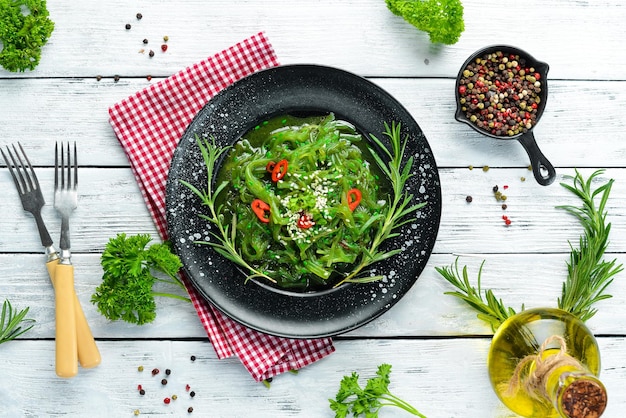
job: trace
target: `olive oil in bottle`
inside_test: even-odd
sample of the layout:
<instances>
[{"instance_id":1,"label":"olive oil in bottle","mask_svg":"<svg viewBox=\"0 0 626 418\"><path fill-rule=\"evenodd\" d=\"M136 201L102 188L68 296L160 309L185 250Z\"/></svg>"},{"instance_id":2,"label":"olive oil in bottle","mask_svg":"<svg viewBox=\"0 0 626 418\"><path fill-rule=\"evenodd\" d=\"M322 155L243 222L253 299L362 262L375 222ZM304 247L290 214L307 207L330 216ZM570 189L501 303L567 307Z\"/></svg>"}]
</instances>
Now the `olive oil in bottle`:
<instances>
[{"instance_id":1,"label":"olive oil in bottle","mask_svg":"<svg viewBox=\"0 0 626 418\"><path fill-rule=\"evenodd\" d=\"M488 371L493 388L502 402L510 409L521 416L529 418L550 418L554 417L575 418L596 418L601 416L606 406L607 400L606 389L598 378L600 370L600 355L596 340L585 324L573 315L563 310L550 308L528 309L510 318L500 325L493 338L488 359Z\"/></svg>"}]
</instances>

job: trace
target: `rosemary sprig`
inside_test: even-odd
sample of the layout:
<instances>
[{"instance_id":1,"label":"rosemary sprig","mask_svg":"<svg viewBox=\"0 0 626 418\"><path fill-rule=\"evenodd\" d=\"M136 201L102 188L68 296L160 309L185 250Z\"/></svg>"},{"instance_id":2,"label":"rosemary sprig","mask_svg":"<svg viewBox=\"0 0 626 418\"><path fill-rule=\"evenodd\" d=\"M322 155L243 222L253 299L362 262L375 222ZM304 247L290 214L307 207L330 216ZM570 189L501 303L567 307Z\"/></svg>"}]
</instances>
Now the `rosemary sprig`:
<instances>
[{"instance_id":1,"label":"rosemary sprig","mask_svg":"<svg viewBox=\"0 0 626 418\"><path fill-rule=\"evenodd\" d=\"M603 257L608 245L608 241L611 225L606 219L607 214L606 206L614 179L593 190L592 186L593 180L605 170L596 170L586 181L576 169L576 176L565 176L573 181L573 185L562 183L560 184L582 200L582 206L565 205L556 207L565 210L578 218L584 228L584 232L579 241L579 248L574 248L570 242L571 253L568 265L568 276L562 285L562 296L558 300L558 308L571 313L584 322L594 316L597 310L591 306L599 301L613 297L605 292L616 274L623 270L622 264L616 265L616 260L604 261ZM466 265L463 269L462 278L459 273L458 257L452 267L436 267L437 271L459 291L444 293L460 298L478 312L478 317L490 324L494 332L502 322L516 313L514 309L504 306L501 300L497 299L491 290L486 290L484 300L480 284L483 262L478 273L477 288L472 287L469 282ZM599 194L600 198L596 208L596 201Z\"/></svg>"},{"instance_id":2,"label":"rosemary sprig","mask_svg":"<svg viewBox=\"0 0 626 418\"><path fill-rule=\"evenodd\" d=\"M29 310L28 307L18 312L15 311L8 299L5 299L0 317L0 344L10 341L20 336L31 329L34 325L31 325L26 328L22 328L21 324L24 325L35 322L34 319L25 318Z\"/></svg>"},{"instance_id":3,"label":"rosemary sprig","mask_svg":"<svg viewBox=\"0 0 626 418\"><path fill-rule=\"evenodd\" d=\"M370 135L375 144L384 151L390 162L386 164L373 148L369 148L371 154L382 171L390 180L393 191L390 201L390 206L381 224L368 249L357 266L334 287L346 282L359 283L365 283L380 280L383 276L370 276L358 277L359 274L371 264L387 259L401 252L400 248L387 251L380 251L379 247L385 240L398 236L396 229L416 219L406 217L424 206L426 202L410 205L414 195L404 192L406 182L412 176L413 156L409 157L403 168L402 161L408 139L408 135L402 141L401 130L401 124L393 122L390 127L386 122L384 135L388 137L392 148L391 152L374 134Z\"/></svg>"},{"instance_id":4,"label":"rosemary sprig","mask_svg":"<svg viewBox=\"0 0 626 418\"><path fill-rule=\"evenodd\" d=\"M206 191L202 191L191 184L183 180L179 180L182 184L186 186L202 200L202 204L208 207L210 213L198 215L212 224L217 228L217 232L211 231L211 235L217 239L217 242L207 241L197 241L197 243L212 246L216 251L227 259L248 270L251 273L246 277L246 281L255 278L262 278L274 283L277 282L275 280L264 273L254 268L246 262L237 248L236 241L236 231L237 219L236 214L232 213L232 220L230 225L224 225L224 216L220 206L216 207L216 201L219 195L225 188L228 184L227 180L223 182L213 190L212 181L216 163L222 154L230 148L229 146L223 147L217 146L213 137L210 142L206 139L201 140L197 135L196 137L207 171L207 187Z\"/></svg>"},{"instance_id":5,"label":"rosemary sprig","mask_svg":"<svg viewBox=\"0 0 626 418\"><path fill-rule=\"evenodd\" d=\"M458 290L453 292L445 292L445 294L454 296L464 301L471 307L478 312L477 317L489 324L494 332L506 319L516 314L516 312L513 308L505 306L501 299L496 298L496 297L491 289L485 290L483 299L483 292L481 288L481 278L483 266L486 261L481 262L477 278L477 286L473 287L469 282L467 266L463 266L462 275L459 273L458 260L458 256L454 264L449 267L435 267L436 271L440 273L444 278ZM524 311L524 305L520 310Z\"/></svg>"},{"instance_id":6,"label":"rosemary sprig","mask_svg":"<svg viewBox=\"0 0 626 418\"><path fill-rule=\"evenodd\" d=\"M556 207L564 210L577 217L585 230L579 241L579 248L574 248L570 242L571 253L568 268L568 276L562 287L562 296L558 300L558 307L579 317L582 321L586 321L595 315L597 309L591 307L596 302L613 297L605 292L613 280L613 276L623 270L622 265L616 265L616 260L604 261L603 257L608 245L608 241L611 225L606 219L607 214L606 206L614 179L593 190L592 185L593 180L605 170L597 170L585 181L580 173L576 170L576 176L567 176L574 184L560 184L582 200L582 207L567 205ZM596 207L596 200L599 195L599 201Z\"/></svg>"}]
</instances>

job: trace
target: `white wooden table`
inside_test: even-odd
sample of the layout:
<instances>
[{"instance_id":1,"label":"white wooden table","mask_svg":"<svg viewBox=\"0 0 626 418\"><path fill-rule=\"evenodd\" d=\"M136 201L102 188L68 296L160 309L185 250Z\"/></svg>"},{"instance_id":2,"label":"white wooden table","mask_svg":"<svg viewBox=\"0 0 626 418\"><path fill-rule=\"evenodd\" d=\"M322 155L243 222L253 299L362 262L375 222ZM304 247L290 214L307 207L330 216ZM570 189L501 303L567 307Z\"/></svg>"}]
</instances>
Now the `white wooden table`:
<instances>
[{"instance_id":1,"label":"white wooden table","mask_svg":"<svg viewBox=\"0 0 626 418\"><path fill-rule=\"evenodd\" d=\"M458 253L474 274L484 259L483 284L513 307L555 306L566 271L570 240L576 243L582 230L576 220L554 206L578 202L558 184L577 167L587 176L597 168L606 168L603 180L616 179L608 208L613 227L608 257L626 263L626 55L622 44L626 36L626 8L622 0L529 0L522 2L464 1L466 30L455 46L430 45L428 37L388 11L383 0L323 0L171 1L157 0L86 2L59 0L47 3L56 28L36 71L21 73L0 72L0 145L21 141L35 165L48 203L43 214L57 242L60 222L52 206L54 142L76 140L80 147L80 202L72 220L76 288L102 353L102 364L65 381L54 374L54 298L43 263L42 250L32 218L23 212L7 169L0 169L0 300L8 299L18 308L29 306L37 325L21 339L0 346L0 416L131 416L137 408L143 416L162 415L186 416L188 406L194 406L193 416L217 417L333 416L326 399L334 397L342 376L356 370L364 378L372 375L381 362L393 364L391 389L430 417L511 417L492 392L485 367L491 331L462 303L443 293L451 289L434 268L452 264ZM307 63L335 66L367 77L387 90L409 109L426 135L438 163L442 186L443 210L439 235L429 265L409 293L393 309L364 327L335 338L336 353L294 374L275 377L270 389L253 381L236 359L218 360L192 307L177 301L159 300L156 322L142 327L105 320L88 301L103 275L98 259L108 239L121 232L157 235L123 152L108 122L107 107L136 91L260 31L265 31L282 64ZM540 148L557 169L558 180L548 188L536 184L527 168L529 159L518 142L487 139L454 120L454 78L463 61L474 51L496 42L513 45L550 64L548 107L534 131ZM598 338L602 354L602 379L610 392L606 417L621 417L626 406L626 273L621 273L608 290L615 296L598 304L599 313L587 323ZM495 201L491 187L507 184L509 228L503 224L501 204ZM148 374L153 367L173 370L166 390ZM177 392L178 400L164 406L162 398ZM166 54L159 49L163 35L170 37ZM190 384L198 395L190 400L184 384ZM400 411L388 410L381 417L406 416ZM138 383L149 391L143 398L137 394ZM153 59L139 49L156 50Z\"/></svg>"}]
</instances>

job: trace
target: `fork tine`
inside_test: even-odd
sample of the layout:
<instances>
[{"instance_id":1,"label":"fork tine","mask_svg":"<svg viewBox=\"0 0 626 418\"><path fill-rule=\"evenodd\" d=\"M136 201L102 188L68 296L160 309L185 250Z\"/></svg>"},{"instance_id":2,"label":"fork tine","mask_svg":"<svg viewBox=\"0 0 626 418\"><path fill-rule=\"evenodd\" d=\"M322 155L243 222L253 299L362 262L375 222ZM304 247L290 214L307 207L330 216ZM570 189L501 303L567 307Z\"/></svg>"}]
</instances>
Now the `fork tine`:
<instances>
[{"instance_id":1,"label":"fork tine","mask_svg":"<svg viewBox=\"0 0 626 418\"><path fill-rule=\"evenodd\" d=\"M29 184L26 183L26 179L24 179L24 174L28 174L23 171L19 169L24 167L22 160L17 152L17 148L13 144L13 151L16 153L12 153L9 149L9 155L13 161L13 165L15 166L15 171L20 182L22 193L26 193L29 189L28 188ZM17 159L15 158L17 155ZM18 164L17 162L21 162Z\"/></svg>"},{"instance_id":2,"label":"fork tine","mask_svg":"<svg viewBox=\"0 0 626 418\"><path fill-rule=\"evenodd\" d=\"M60 154L61 156L61 166L60 170L61 174L61 189L65 189L65 162L64 145L62 141L60 149L61 148Z\"/></svg>"},{"instance_id":3,"label":"fork tine","mask_svg":"<svg viewBox=\"0 0 626 418\"><path fill-rule=\"evenodd\" d=\"M21 193L21 187L17 177L16 176L14 169L5 153L0 148L0 153L1 153L8 169L13 179L17 189L18 189L18 193L22 194ZM7 145L7 151L10 155L10 150Z\"/></svg>"},{"instance_id":4,"label":"fork tine","mask_svg":"<svg viewBox=\"0 0 626 418\"><path fill-rule=\"evenodd\" d=\"M71 178L72 180L71 171L71 163L70 144L68 141L67 146L67 181L66 188L69 190L71 187L72 183Z\"/></svg>"},{"instance_id":5,"label":"fork tine","mask_svg":"<svg viewBox=\"0 0 626 418\"><path fill-rule=\"evenodd\" d=\"M67 178L65 183L64 181L64 187L65 189L69 189L71 176L70 167L70 152L69 141L67 144L66 151L66 155L67 159L66 164L62 167L64 167L64 173L66 169L67 171Z\"/></svg>"},{"instance_id":6,"label":"fork tine","mask_svg":"<svg viewBox=\"0 0 626 418\"><path fill-rule=\"evenodd\" d=\"M77 153L76 142L74 142L74 183L73 187L76 189L77 188L78 180L78 170Z\"/></svg>"},{"instance_id":7,"label":"fork tine","mask_svg":"<svg viewBox=\"0 0 626 418\"><path fill-rule=\"evenodd\" d=\"M55 143L55 168L54 183L54 187L55 191L58 190L58 181L59 177L58 173L59 171L58 158L58 143Z\"/></svg>"},{"instance_id":8,"label":"fork tine","mask_svg":"<svg viewBox=\"0 0 626 418\"><path fill-rule=\"evenodd\" d=\"M33 189L33 184L20 156L14 144L13 146L14 152L7 146L7 150L11 163L10 163L3 151L2 154L13 178L19 194L21 195Z\"/></svg>"},{"instance_id":9,"label":"fork tine","mask_svg":"<svg viewBox=\"0 0 626 418\"><path fill-rule=\"evenodd\" d=\"M30 172L27 177L28 177L28 182L31 189L39 189L39 183L37 177L33 168L21 144L18 141L18 145L21 151L23 157L27 164L22 166L27 174L30 170ZM20 157L21 164L22 162ZM18 156L19 159L19 153Z\"/></svg>"}]
</instances>

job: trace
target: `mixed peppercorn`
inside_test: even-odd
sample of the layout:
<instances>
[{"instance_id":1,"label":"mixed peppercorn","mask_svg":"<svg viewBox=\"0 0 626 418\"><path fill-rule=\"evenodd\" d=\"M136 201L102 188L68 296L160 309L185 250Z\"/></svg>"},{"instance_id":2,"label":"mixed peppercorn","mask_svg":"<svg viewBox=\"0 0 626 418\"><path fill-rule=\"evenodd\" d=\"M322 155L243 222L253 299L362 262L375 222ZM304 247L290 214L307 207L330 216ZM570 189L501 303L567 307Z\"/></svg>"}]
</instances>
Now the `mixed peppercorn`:
<instances>
[{"instance_id":1,"label":"mixed peppercorn","mask_svg":"<svg viewBox=\"0 0 626 418\"><path fill-rule=\"evenodd\" d=\"M161 48L162 52L166 52L168 50L168 46L166 43L168 42L169 38L168 36L163 36L163 43L160 48ZM136 18L137 20L141 20L144 16L140 13L136 13ZM151 59L155 54L154 50L149 50L148 55ZM130 30L132 27L130 23L128 23L124 26L126 30ZM148 45L149 41L146 37L142 41L144 45ZM145 53L145 49L141 49L140 48L139 53Z\"/></svg>"},{"instance_id":2,"label":"mixed peppercorn","mask_svg":"<svg viewBox=\"0 0 626 418\"><path fill-rule=\"evenodd\" d=\"M494 197L497 202L501 203L501 209L504 211L508 209L508 206L506 202L508 198L505 193L509 188L509 186L505 184L506 185L500 186L496 185L491 188ZM510 226L512 224L512 220L506 215L502 215L501 219L506 227ZM475 199L470 195L466 195L465 200L467 204L471 204ZM526 180L523 176L519 178L522 183ZM474 166L469 166L469 169L472 170ZM528 170L533 170L529 165Z\"/></svg>"},{"instance_id":3,"label":"mixed peppercorn","mask_svg":"<svg viewBox=\"0 0 626 418\"><path fill-rule=\"evenodd\" d=\"M501 50L475 59L464 68L458 84L458 91L461 108L467 119L481 129L495 136L513 136L526 132L536 124L543 85L541 74L533 67L527 65L525 58L515 54L505 54Z\"/></svg>"},{"instance_id":4,"label":"mixed peppercorn","mask_svg":"<svg viewBox=\"0 0 626 418\"><path fill-rule=\"evenodd\" d=\"M175 393L171 395L164 397L162 401L166 406L170 404L178 399L178 395ZM196 394L195 391L191 390L191 386L187 383L184 387L185 392L189 393L189 399L194 398ZM147 392L143 384L138 384L136 388L140 396L145 396ZM159 368L153 368L151 371L151 375L154 377L158 376L161 372ZM162 387L165 387L169 383L166 378L162 378L160 382ZM172 375L172 370L168 368L164 370L165 377ZM137 369L138 372L144 372L144 366L138 366ZM194 409L190 405L187 409L187 413L192 413ZM134 415L140 415L140 409L136 409L133 411ZM196 358L195 356L191 356L190 359L193 362Z\"/></svg>"}]
</instances>

